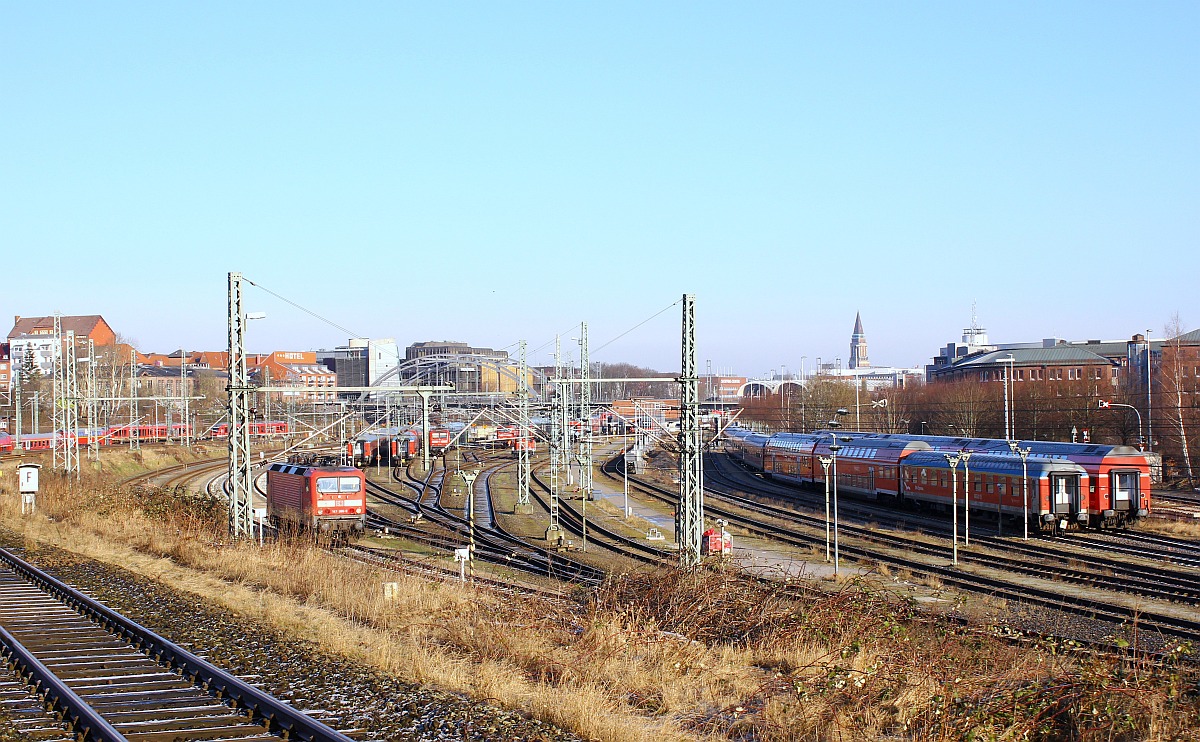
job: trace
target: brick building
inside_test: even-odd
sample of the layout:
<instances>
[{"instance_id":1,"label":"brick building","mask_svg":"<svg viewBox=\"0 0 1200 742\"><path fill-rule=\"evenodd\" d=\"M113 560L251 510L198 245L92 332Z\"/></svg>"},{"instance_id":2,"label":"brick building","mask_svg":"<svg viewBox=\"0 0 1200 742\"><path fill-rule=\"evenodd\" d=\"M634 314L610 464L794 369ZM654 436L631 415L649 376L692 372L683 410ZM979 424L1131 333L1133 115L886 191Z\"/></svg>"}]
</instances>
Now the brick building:
<instances>
[{"instance_id":1,"label":"brick building","mask_svg":"<svg viewBox=\"0 0 1200 742\"><path fill-rule=\"evenodd\" d=\"M16 370L29 365L39 373L48 376L53 373L55 365L62 353L62 348L56 345L54 334L54 316L40 317L27 317L15 316L13 327L7 337L12 371L8 374L10 386ZM77 346L77 355L86 356L87 341L91 340L96 348L116 346L116 334L100 315L79 316L60 316L60 327L63 337L73 332ZM80 354L78 349L83 349L84 353Z\"/></svg>"},{"instance_id":2,"label":"brick building","mask_svg":"<svg viewBox=\"0 0 1200 742\"><path fill-rule=\"evenodd\" d=\"M266 356L256 358L251 366L248 359L248 373L253 381L263 386L284 387L295 387L297 392L275 392L270 395L272 399L294 398L309 402L333 401L337 394L331 389L337 385L337 374L318 362L315 351L276 351Z\"/></svg>"}]
</instances>

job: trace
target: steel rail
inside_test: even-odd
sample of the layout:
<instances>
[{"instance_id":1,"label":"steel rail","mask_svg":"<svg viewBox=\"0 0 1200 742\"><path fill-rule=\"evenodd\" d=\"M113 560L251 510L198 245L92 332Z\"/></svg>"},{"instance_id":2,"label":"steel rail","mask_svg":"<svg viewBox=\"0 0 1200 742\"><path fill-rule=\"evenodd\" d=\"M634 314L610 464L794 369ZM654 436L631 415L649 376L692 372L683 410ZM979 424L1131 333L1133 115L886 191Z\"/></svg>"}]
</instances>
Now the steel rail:
<instances>
[{"instance_id":1,"label":"steel rail","mask_svg":"<svg viewBox=\"0 0 1200 742\"><path fill-rule=\"evenodd\" d=\"M133 646L219 698L228 698L231 706L245 708L253 720L264 724L270 731L282 734L288 739L298 739L307 742L351 742L351 738L306 715L235 676L210 664L179 646L109 608L40 570L6 550L0 548L0 560L14 572L97 624L127 641Z\"/></svg>"},{"instance_id":2,"label":"steel rail","mask_svg":"<svg viewBox=\"0 0 1200 742\"><path fill-rule=\"evenodd\" d=\"M951 568L904 558L894 554L884 553L842 543L842 553L869 562L885 563L910 570L914 574L935 576L945 584L973 592L980 592L1020 602L1040 605L1077 614L1088 615L1115 623L1125 623L1160 632L1165 635L1190 639L1200 632L1200 621L1181 619L1159 613L1152 613L1143 608L1130 608L1084 597L1065 595L1031 586L964 572ZM773 524L769 524L709 502L705 509L740 525L751 533L797 546L812 547L823 541L819 538ZM671 502L677 495L655 484L631 477L642 489L667 502ZM726 493L710 490L715 499L740 499ZM747 502L751 507L770 508L743 498L744 503L730 503L745 507Z\"/></svg>"},{"instance_id":3,"label":"steel rail","mask_svg":"<svg viewBox=\"0 0 1200 742\"><path fill-rule=\"evenodd\" d=\"M47 711L56 715L73 731L78 739L102 742L124 742L126 738L58 677L4 627L0 625L0 656L43 700Z\"/></svg>"}]
</instances>

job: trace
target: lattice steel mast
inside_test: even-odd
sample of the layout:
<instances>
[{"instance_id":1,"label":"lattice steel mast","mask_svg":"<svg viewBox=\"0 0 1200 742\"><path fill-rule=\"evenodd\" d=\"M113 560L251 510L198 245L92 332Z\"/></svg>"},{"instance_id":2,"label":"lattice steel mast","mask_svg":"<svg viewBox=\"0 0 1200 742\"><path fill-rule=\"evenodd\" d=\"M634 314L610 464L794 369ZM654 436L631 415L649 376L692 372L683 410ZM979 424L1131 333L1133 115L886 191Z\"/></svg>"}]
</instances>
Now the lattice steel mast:
<instances>
[{"instance_id":1,"label":"lattice steel mast","mask_svg":"<svg viewBox=\"0 0 1200 742\"><path fill-rule=\"evenodd\" d=\"M528 446L534 440L530 424L529 407L528 372L526 360L526 343L523 339L519 345L520 367L520 418L517 448L518 454L518 476L516 513L527 514L532 512L529 489L530 475L530 462Z\"/></svg>"},{"instance_id":2,"label":"lattice steel mast","mask_svg":"<svg viewBox=\"0 0 1200 742\"><path fill-rule=\"evenodd\" d=\"M560 476L560 469L565 453L563 435L563 417L565 384L558 383L562 376L560 338L556 335L554 360L555 364L553 397L551 411L551 432L550 451L551 459L550 474L551 484L549 516L549 522L546 532L547 542L556 543L562 536L559 521L559 500L562 484Z\"/></svg>"},{"instance_id":3,"label":"lattice steel mast","mask_svg":"<svg viewBox=\"0 0 1200 742\"><path fill-rule=\"evenodd\" d=\"M585 501L590 498L592 487L592 444L590 420L591 416L591 397L590 366L587 329L587 323L582 321L580 339L581 377L580 406L580 438L579 442L580 472L580 488Z\"/></svg>"},{"instance_id":4,"label":"lattice steel mast","mask_svg":"<svg viewBox=\"0 0 1200 742\"><path fill-rule=\"evenodd\" d=\"M97 360L95 353L94 339L88 338L88 359L86 381L87 426L89 430L88 459L93 460L99 460L99 452L100 438L95 432L99 424L97 403L96 398L98 394L96 375Z\"/></svg>"},{"instance_id":5,"label":"lattice steel mast","mask_svg":"<svg viewBox=\"0 0 1200 742\"><path fill-rule=\"evenodd\" d=\"M680 498L675 527L679 553L681 567L696 567L700 562L703 527L703 474L702 441L699 420L699 403L695 335L695 295L684 293L682 316L682 372L679 380L681 387L681 410L679 439L680 451Z\"/></svg>"},{"instance_id":6,"label":"lattice steel mast","mask_svg":"<svg viewBox=\"0 0 1200 742\"><path fill-rule=\"evenodd\" d=\"M64 338L61 325L61 315L55 313L53 326L55 347L58 352L58 361L55 368L54 385L53 434L53 468L68 474L74 473L77 479L80 472L78 449L78 409L79 397L77 379L75 337L73 331L68 331Z\"/></svg>"},{"instance_id":7,"label":"lattice steel mast","mask_svg":"<svg viewBox=\"0 0 1200 742\"><path fill-rule=\"evenodd\" d=\"M245 339L246 314L242 296L242 274L231 271L228 275L228 355L229 377L227 412L229 419L228 452L229 506L229 523L230 535L236 537L251 536L253 523L252 479L249 427L249 387L244 343Z\"/></svg>"}]
</instances>

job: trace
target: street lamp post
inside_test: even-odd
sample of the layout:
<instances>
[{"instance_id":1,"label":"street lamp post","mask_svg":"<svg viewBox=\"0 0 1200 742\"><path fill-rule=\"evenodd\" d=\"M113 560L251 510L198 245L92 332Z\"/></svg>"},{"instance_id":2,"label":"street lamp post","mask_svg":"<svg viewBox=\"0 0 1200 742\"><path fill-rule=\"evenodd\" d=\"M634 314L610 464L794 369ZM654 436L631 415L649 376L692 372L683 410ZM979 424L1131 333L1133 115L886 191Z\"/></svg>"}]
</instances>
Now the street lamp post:
<instances>
[{"instance_id":1,"label":"street lamp post","mask_svg":"<svg viewBox=\"0 0 1200 742\"><path fill-rule=\"evenodd\" d=\"M944 456L952 471L952 562L956 567L958 563L957 550L957 478L956 474L960 458L960 454L954 454L946 453Z\"/></svg>"},{"instance_id":2,"label":"street lamp post","mask_svg":"<svg viewBox=\"0 0 1200 742\"><path fill-rule=\"evenodd\" d=\"M475 550L475 530L473 484L479 473L479 470L460 470L460 475L467 485L466 490L469 533L468 556L468 565L472 582L473 580L473 557Z\"/></svg>"},{"instance_id":3,"label":"street lamp post","mask_svg":"<svg viewBox=\"0 0 1200 742\"><path fill-rule=\"evenodd\" d=\"M969 546L969 520L971 497L971 482L969 474L969 461L972 454L969 452L963 452L961 456L964 467L965 497L964 498L965 514L964 535L964 545Z\"/></svg>"},{"instance_id":4,"label":"street lamp post","mask_svg":"<svg viewBox=\"0 0 1200 742\"><path fill-rule=\"evenodd\" d=\"M822 456L818 458L823 470L825 483L825 502L826 554L825 561L828 563L831 559L831 542L830 519L830 484L829 471L832 461L831 457Z\"/></svg>"},{"instance_id":5,"label":"street lamp post","mask_svg":"<svg viewBox=\"0 0 1200 742\"><path fill-rule=\"evenodd\" d=\"M835 577L840 574L840 557L838 523L838 505L837 472L837 452L842 447L836 443L829 446L832 453L833 499L833 528L834 550L834 571Z\"/></svg>"},{"instance_id":6,"label":"street lamp post","mask_svg":"<svg viewBox=\"0 0 1200 742\"><path fill-rule=\"evenodd\" d=\"M1031 447L1020 448L1016 440L1008 442L1008 444L1012 452L1019 455L1022 463L1022 487L1024 532L1023 539L1028 541L1028 497L1027 474L1027 458L1031 451Z\"/></svg>"},{"instance_id":7,"label":"street lamp post","mask_svg":"<svg viewBox=\"0 0 1200 742\"><path fill-rule=\"evenodd\" d=\"M579 466L581 474L580 475L581 489L582 498L581 504L582 544L582 551L586 552L587 542L586 503L590 495L590 487L586 486L586 480L584 474L585 467L589 459L583 455L577 455L576 460Z\"/></svg>"},{"instance_id":8,"label":"street lamp post","mask_svg":"<svg viewBox=\"0 0 1200 742\"><path fill-rule=\"evenodd\" d=\"M829 447L831 454L832 487L833 495L833 536L834 570L835 577L840 574L840 560L839 537L837 466L837 452L842 448L837 442L836 429L841 426L837 417L848 414L848 410L839 407L835 412L835 418L827 423L831 429L830 434L834 439Z\"/></svg>"},{"instance_id":9,"label":"street lamp post","mask_svg":"<svg viewBox=\"0 0 1200 742\"><path fill-rule=\"evenodd\" d=\"M1133 410L1138 417L1139 435L1144 446L1148 439L1142 437L1144 431L1142 418L1139 411L1135 406L1131 405L1103 400L1098 400L1098 408L1124 407Z\"/></svg>"},{"instance_id":10,"label":"street lamp post","mask_svg":"<svg viewBox=\"0 0 1200 742\"><path fill-rule=\"evenodd\" d=\"M870 404L873 409L877 409L881 408L886 409L888 405L888 400L885 398L871 401ZM891 432L891 423L885 418L886 426L889 433ZM880 427L876 425L872 427L876 432Z\"/></svg>"},{"instance_id":11,"label":"street lamp post","mask_svg":"<svg viewBox=\"0 0 1200 742\"><path fill-rule=\"evenodd\" d=\"M622 425L623 435L623 451L622 460L623 482L623 518L627 519L629 515L628 496L628 457L629 453L628 438L628 425Z\"/></svg>"}]
</instances>

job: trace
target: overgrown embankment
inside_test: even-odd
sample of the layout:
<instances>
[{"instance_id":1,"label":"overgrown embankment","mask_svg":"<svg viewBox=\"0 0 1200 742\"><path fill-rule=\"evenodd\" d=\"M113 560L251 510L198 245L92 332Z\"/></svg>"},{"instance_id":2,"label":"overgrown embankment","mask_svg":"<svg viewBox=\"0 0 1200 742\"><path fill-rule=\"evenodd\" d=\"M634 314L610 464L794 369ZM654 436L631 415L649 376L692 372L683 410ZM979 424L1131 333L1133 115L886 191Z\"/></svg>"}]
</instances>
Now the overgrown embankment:
<instances>
[{"instance_id":1,"label":"overgrown embankment","mask_svg":"<svg viewBox=\"0 0 1200 742\"><path fill-rule=\"evenodd\" d=\"M635 570L614 578L598 592L556 602L428 582L353 563L295 540L259 547L227 541L223 503L180 490L123 488L118 477L101 471L70 487L47 472L37 516L21 518L13 497L3 497L0 518L27 538L72 549L199 594L331 651L403 677L509 707L592 738L611 740L712 739L794 740L803 739L1196 739L1194 721L1200 714L1195 670L1171 660L1102 658L1078 653L1065 656L1049 645L1012 645L918 613L913 602L863 582L827 583L806 594L745 578L732 571ZM385 600L383 582L397 582L399 593Z\"/></svg>"}]
</instances>

